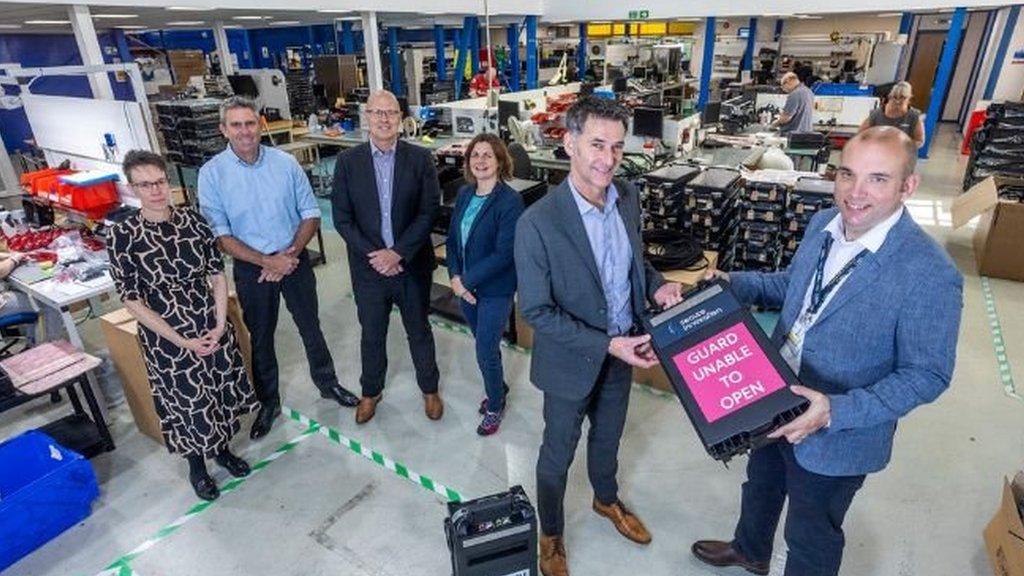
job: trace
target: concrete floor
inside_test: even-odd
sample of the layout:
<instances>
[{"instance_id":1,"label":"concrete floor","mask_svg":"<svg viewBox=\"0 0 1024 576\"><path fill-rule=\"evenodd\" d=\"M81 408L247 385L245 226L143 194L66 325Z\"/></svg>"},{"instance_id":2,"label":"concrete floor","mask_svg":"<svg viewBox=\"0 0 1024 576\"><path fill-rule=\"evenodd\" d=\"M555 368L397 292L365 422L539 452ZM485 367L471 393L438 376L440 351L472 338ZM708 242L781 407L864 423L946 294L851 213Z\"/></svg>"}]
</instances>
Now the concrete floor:
<instances>
[{"instance_id":1,"label":"concrete floor","mask_svg":"<svg viewBox=\"0 0 1024 576\"><path fill-rule=\"evenodd\" d=\"M954 383L945 396L901 421L893 462L884 472L871 476L849 512L843 574L956 575L991 573L980 533L999 503L1003 476L1020 467L1024 405L1003 393L970 242L971 229L950 230L949 204L958 191L966 159L958 155L959 139L945 128L934 144L932 158L920 164L924 184L909 206L917 221L947 247L965 276L964 310ZM134 559L130 567L143 576L256 574L437 575L451 573L442 527L446 512L442 497L314 433ZM519 483L534 494L534 465L541 432L541 397L528 380L529 356L506 349L505 364L512 391L510 410L499 435L482 440L474 432L482 389L469 336L435 327L446 412L442 422L425 419L400 323L395 319L389 338L390 370L386 397L372 423L357 428L351 412L315 395L293 323L283 313L278 340L285 404L470 499ZM584 451L578 454L566 500L568 553L573 574L624 574L641 566L648 575L739 575L741 570L709 570L690 556L689 543L701 537L729 538L737 515L744 459L725 469L705 455L677 400L635 387L619 466L622 497L646 522L655 538L648 548L621 539L608 522L591 512ZM92 460L102 490L91 517L7 570L9 576L92 575L186 513L197 500L186 481L186 465L136 430L126 405L111 410L117 450ZM340 237L325 231L329 263L317 270L322 321L343 385L358 390L358 329ZM1024 285L993 279L991 284L1013 371L1024 379ZM241 433L234 446L251 462L259 461L302 433L302 425L282 418L268 437L254 444ZM47 422L67 409L40 402L0 415L0 439ZM95 320L83 325L88 347L98 350L104 345ZM780 531L772 574L781 574L786 551ZM219 469L214 475L222 485L229 478Z\"/></svg>"}]
</instances>

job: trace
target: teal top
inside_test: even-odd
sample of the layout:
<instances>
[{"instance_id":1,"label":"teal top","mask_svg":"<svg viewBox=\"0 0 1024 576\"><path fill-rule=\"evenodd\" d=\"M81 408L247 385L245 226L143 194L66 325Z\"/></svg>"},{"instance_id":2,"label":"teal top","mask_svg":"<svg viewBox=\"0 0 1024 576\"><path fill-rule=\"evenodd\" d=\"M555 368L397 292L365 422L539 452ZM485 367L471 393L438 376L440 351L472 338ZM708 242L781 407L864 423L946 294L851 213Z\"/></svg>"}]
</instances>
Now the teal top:
<instances>
[{"instance_id":1,"label":"teal top","mask_svg":"<svg viewBox=\"0 0 1024 576\"><path fill-rule=\"evenodd\" d=\"M470 199L462 218L460 225L460 236L463 249L464 249L471 229L474 222L481 209L489 196L479 196L474 194Z\"/></svg>"}]
</instances>

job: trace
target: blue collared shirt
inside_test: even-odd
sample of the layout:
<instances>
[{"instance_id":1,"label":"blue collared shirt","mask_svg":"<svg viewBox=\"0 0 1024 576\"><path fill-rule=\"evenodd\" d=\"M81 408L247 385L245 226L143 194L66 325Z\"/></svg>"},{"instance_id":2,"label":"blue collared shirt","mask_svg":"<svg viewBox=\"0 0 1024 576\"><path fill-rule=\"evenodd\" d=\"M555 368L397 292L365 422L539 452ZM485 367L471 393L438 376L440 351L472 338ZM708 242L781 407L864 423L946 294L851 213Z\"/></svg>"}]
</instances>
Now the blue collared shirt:
<instances>
[{"instance_id":1,"label":"blue collared shirt","mask_svg":"<svg viewBox=\"0 0 1024 576\"><path fill-rule=\"evenodd\" d=\"M370 144L380 205L381 221L381 235L386 247L391 249L394 245L394 235L391 215L392 205L392 197L395 161L395 155L397 144L387 151L380 150L371 140Z\"/></svg>"},{"instance_id":2,"label":"blue collared shirt","mask_svg":"<svg viewBox=\"0 0 1024 576\"><path fill-rule=\"evenodd\" d=\"M200 208L217 237L231 235L258 252L270 254L286 249L291 243L302 220L321 217L321 213L308 178L294 157L278 149L261 146L257 160L251 164L244 161L229 147L208 161L199 171L198 190Z\"/></svg>"},{"instance_id":3,"label":"blue collared shirt","mask_svg":"<svg viewBox=\"0 0 1024 576\"><path fill-rule=\"evenodd\" d=\"M615 336L627 334L633 325L633 316L631 308L631 284L629 275L632 262L631 248L625 226L617 208L618 194L614 184L608 186L604 208L600 210L584 198L575 188L570 179L569 184L575 201L579 210L600 275L605 297L608 323L608 335Z\"/></svg>"}]
</instances>

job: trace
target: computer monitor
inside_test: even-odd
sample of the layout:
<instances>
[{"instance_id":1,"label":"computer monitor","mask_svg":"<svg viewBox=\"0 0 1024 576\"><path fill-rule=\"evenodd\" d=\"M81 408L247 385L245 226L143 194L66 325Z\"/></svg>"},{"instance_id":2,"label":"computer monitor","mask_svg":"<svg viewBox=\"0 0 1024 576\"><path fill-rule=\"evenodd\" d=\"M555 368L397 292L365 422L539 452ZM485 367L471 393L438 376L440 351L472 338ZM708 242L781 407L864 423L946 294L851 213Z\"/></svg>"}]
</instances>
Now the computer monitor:
<instances>
[{"instance_id":1,"label":"computer monitor","mask_svg":"<svg viewBox=\"0 0 1024 576\"><path fill-rule=\"evenodd\" d=\"M634 66L632 73L632 77L639 79L646 79L648 71L646 66Z\"/></svg>"},{"instance_id":2,"label":"computer monitor","mask_svg":"<svg viewBox=\"0 0 1024 576\"><path fill-rule=\"evenodd\" d=\"M663 133L664 111L662 108L645 107L636 107L633 111L633 135L639 137L644 137L661 139Z\"/></svg>"},{"instance_id":3,"label":"computer monitor","mask_svg":"<svg viewBox=\"0 0 1024 576\"><path fill-rule=\"evenodd\" d=\"M708 125L718 123L721 112L721 101L708 101L702 111L701 121L703 125Z\"/></svg>"},{"instance_id":4,"label":"computer monitor","mask_svg":"<svg viewBox=\"0 0 1024 576\"><path fill-rule=\"evenodd\" d=\"M613 92L617 94L626 92L628 89L628 83L626 77L618 77L613 80L612 87Z\"/></svg>"},{"instance_id":5,"label":"computer monitor","mask_svg":"<svg viewBox=\"0 0 1024 576\"><path fill-rule=\"evenodd\" d=\"M518 117L520 104L519 102L499 99L498 104L498 121L499 135L504 139L508 140L510 137L508 126L508 117Z\"/></svg>"},{"instance_id":6,"label":"computer monitor","mask_svg":"<svg viewBox=\"0 0 1024 576\"><path fill-rule=\"evenodd\" d=\"M243 96L254 100L259 97L259 90L253 77L248 75L229 75L228 80L235 95Z\"/></svg>"}]
</instances>

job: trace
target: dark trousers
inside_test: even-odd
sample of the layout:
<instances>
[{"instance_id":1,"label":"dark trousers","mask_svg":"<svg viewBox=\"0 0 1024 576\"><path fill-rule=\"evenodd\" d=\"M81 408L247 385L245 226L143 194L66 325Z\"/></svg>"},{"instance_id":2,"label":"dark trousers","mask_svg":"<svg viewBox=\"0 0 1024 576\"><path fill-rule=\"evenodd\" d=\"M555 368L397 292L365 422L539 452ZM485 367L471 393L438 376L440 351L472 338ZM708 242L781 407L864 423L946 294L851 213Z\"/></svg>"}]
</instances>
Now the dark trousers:
<instances>
[{"instance_id":1,"label":"dark trousers","mask_svg":"<svg viewBox=\"0 0 1024 576\"><path fill-rule=\"evenodd\" d=\"M482 375L488 402L487 410L491 412L499 412L504 404L504 387L503 368L500 348L501 338L510 316L513 300L513 296L487 297L477 297L477 305L472 305L464 300L460 300L462 313L475 338L475 349L477 362Z\"/></svg>"},{"instance_id":2,"label":"dark trousers","mask_svg":"<svg viewBox=\"0 0 1024 576\"><path fill-rule=\"evenodd\" d=\"M424 394L438 392L439 373L436 361L434 340L429 322L429 312L431 277L429 273L405 272L393 277L379 276L371 279L353 277L353 288L361 330L361 348L362 374L360 380L363 396L373 397L381 393L384 387L387 368L386 340L392 306L397 306L406 332L418 384Z\"/></svg>"},{"instance_id":3,"label":"dark trousers","mask_svg":"<svg viewBox=\"0 0 1024 576\"><path fill-rule=\"evenodd\" d=\"M250 333L254 382L254 387L258 400L265 405L280 405L279 374L274 338L278 319L279 303L282 296L299 332L306 354L312 381L321 391L338 383L333 361L320 327L315 275L310 264L307 252L303 251L295 270L279 282L258 282L262 267L236 259L234 263L234 279L244 321Z\"/></svg>"},{"instance_id":4,"label":"dark trousers","mask_svg":"<svg viewBox=\"0 0 1024 576\"><path fill-rule=\"evenodd\" d=\"M741 516L735 532L734 547L752 561L768 561L771 556L774 537L785 499L790 498L784 531L788 551L785 576L834 576L839 572L845 540L842 523L854 496L865 480L865 475L837 477L824 476L804 470L795 459L792 446L782 441L752 451L747 468L748 480L743 484Z\"/></svg>"},{"instance_id":5,"label":"dark trousers","mask_svg":"<svg viewBox=\"0 0 1024 576\"><path fill-rule=\"evenodd\" d=\"M616 477L618 464L617 455L627 413L632 373L630 366L620 360L606 356L596 383L589 396L576 400L545 393L543 410L545 426L536 470L538 509L543 535L560 536L564 529L564 515L563 502L569 468L573 461L584 417L589 419L590 426L587 441L588 476L597 499L606 505L618 502L618 486Z\"/></svg>"}]
</instances>

